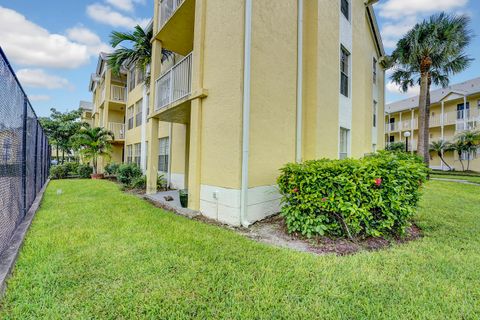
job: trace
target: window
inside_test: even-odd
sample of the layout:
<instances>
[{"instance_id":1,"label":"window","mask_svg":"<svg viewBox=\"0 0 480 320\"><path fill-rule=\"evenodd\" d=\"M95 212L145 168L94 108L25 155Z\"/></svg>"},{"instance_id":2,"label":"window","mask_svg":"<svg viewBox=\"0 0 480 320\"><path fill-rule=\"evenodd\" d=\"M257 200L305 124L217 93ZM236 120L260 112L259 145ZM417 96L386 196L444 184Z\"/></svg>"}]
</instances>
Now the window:
<instances>
[{"instance_id":1,"label":"window","mask_svg":"<svg viewBox=\"0 0 480 320\"><path fill-rule=\"evenodd\" d=\"M474 160L476 156L476 153L474 152L463 151L461 155L461 160L463 161Z\"/></svg>"},{"instance_id":2,"label":"window","mask_svg":"<svg viewBox=\"0 0 480 320\"><path fill-rule=\"evenodd\" d=\"M134 154L133 161L136 165L140 167L141 161L141 143L136 143L138 144L134 144Z\"/></svg>"},{"instance_id":3,"label":"window","mask_svg":"<svg viewBox=\"0 0 480 320\"><path fill-rule=\"evenodd\" d=\"M376 128L377 126L377 101L374 100L373 103L373 127Z\"/></svg>"},{"instance_id":4,"label":"window","mask_svg":"<svg viewBox=\"0 0 480 320\"><path fill-rule=\"evenodd\" d=\"M469 114L470 106L468 101L466 104L466 110L464 110L464 104L458 104L457 107L457 120L462 120L469 117Z\"/></svg>"},{"instance_id":5,"label":"window","mask_svg":"<svg viewBox=\"0 0 480 320\"><path fill-rule=\"evenodd\" d=\"M348 98L349 95L349 58L350 54L349 53L346 49L342 47L341 50L340 72L341 74L341 94Z\"/></svg>"},{"instance_id":6,"label":"window","mask_svg":"<svg viewBox=\"0 0 480 320\"><path fill-rule=\"evenodd\" d=\"M346 19L349 20L349 0L341 0L341 11Z\"/></svg>"},{"instance_id":7,"label":"window","mask_svg":"<svg viewBox=\"0 0 480 320\"><path fill-rule=\"evenodd\" d=\"M375 58L373 58L373 83L376 84L377 82L377 59Z\"/></svg>"},{"instance_id":8,"label":"window","mask_svg":"<svg viewBox=\"0 0 480 320\"><path fill-rule=\"evenodd\" d=\"M11 155L12 143L10 138L5 138L4 143L3 141L2 158L4 164L8 163L9 159L10 161Z\"/></svg>"},{"instance_id":9,"label":"window","mask_svg":"<svg viewBox=\"0 0 480 320\"><path fill-rule=\"evenodd\" d=\"M350 130L344 128L340 128L340 146L339 157L340 159L344 159L348 157L348 152L349 136L349 132Z\"/></svg>"},{"instance_id":10,"label":"window","mask_svg":"<svg viewBox=\"0 0 480 320\"><path fill-rule=\"evenodd\" d=\"M138 69L137 81L136 85L143 83L145 79L145 73L140 69Z\"/></svg>"},{"instance_id":11,"label":"window","mask_svg":"<svg viewBox=\"0 0 480 320\"><path fill-rule=\"evenodd\" d=\"M147 124L149 122L150 106L150 94L148 93L146 97L146 120Z\"/></svg>"},{"instance_id":12,"label":"window","mask_svg":"<svg viewBox=\"0 0 480 320\"><path fill-rule=\"evenodd\" d=\"M395 118L390 118L390 130L393 131L395 130Z\"/></svg>"},{"instance_id":13,"label":"window","mask_svg":"<svg viewBox=\"0 0 480 320\"><path fill-rule=\"evenodd\" d=\"M133 160L132 155L133 157L132 145L127 145L127 157L126 162L129 164L133 163L132 162L132 158Z\"/></svg>"},{"instance_id":14,"label":"window","mask_svg":"<svg viewBox=\"0 0 480 320\"><path fill-rule=\"evenodd\" d=\"M134 113L134 106L129 106L127 110L127 117L128 121L127 126L127 130L133 129Z\"/></svg>"},{"instance_id":15,"label":"window","mask_svg":"<svg viewBox=\"0 0 480 320\"><path fill-rule=\"evenodd\" d=\"M135 105L135 126L137 127L142 125L142 107L143 101L141 98Z\"/></svg>"},{"instance_id":16,"label":"window","mask_svg":"<svg viewBox=\"0 0 480 320\"><path fill-rule=\"evenodd\" d=\"M135 87L136 79L135 81L136 75L136 70L135 68L131 68L133 69L129 70L128 78L129 84L128 82L129 91L132 91Z\"/></svg>"},{"instance_id":17,"label":"window","mask_svg":"<svg viewBox=\"0 0 480 320\"><path fill-rule=\"evenodd\" d=\"M164 137L166 138L160 138L159 141L159 146L158 165L158 171L164 172L168 172L169 154L169 137Z\"/></svg>"},{"instance_id":18,"label":"window","mask_svg":"<svg viewBox=\"0 0 480 320\"><path fill-rule=\"evenodd\" d=\"M390 137L389 135L389 141L390 143L394 143L395 141L395 136L391 135Z\"/></svg>"}]
</instances>

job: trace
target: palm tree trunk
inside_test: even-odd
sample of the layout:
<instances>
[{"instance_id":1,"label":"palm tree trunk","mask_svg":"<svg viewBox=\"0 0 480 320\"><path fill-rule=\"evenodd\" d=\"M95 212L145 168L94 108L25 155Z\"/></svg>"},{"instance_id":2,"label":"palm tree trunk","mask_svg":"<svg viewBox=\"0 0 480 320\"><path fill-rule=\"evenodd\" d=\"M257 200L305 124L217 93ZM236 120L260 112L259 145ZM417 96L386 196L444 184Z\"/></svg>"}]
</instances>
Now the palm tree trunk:
<instances>
[{"instance_id":1,"label":"palm tree trunk","mask_svg":"<svg viewBox=\"0 0 480 320\"><path fill-rule=\"evenodd\" d=\"M56 159L58 165L59 162L59 144L56 144Z\"/></svg>"},{"instance_id":2,"label":"palm tree trunk","mask_svg":"<svg viewBox=\"0 0 480 320\"><path fill-rule=\"evenodd\" d=\"M453 170L452 169L449 165L444 159L443 154L443 152L438 152L438 155L442 162L447 166L449 171Z\"/></svg>"},{"instance_id":3,"label":"palm tree trunk","mask_svg":"<svg viewBox=\"0 0 480 320\"><path fill-rule=\"evenodd\" d=\"M65 151L66 150L62 149L62 164L64 164L65 156Z\"/></svg>"},{"instance_id":4,"label":"palm tree trunk","mask_svg":"<svg viewBox=\"0 0 480 320\"><path fill-rule=\"evenodd\" d=\"M426 97L425 117L424 122L425 120L424 129L424 160L427 166L429 166L430 161L429 142L429 136L430 104L430 93L431 81L430 74L428 74L428 81Z\"/></svg>"},{"instance_id":5,"label":"palm tree trunk","mask_svg":"<svg viewBox=\"0 0 480 320\"><path fill-rule=\"evenodd\" d=\"M93 160L93 169L95 176L97 173L97 158L95 157L91 160Z\"/></svg>"},{"instance_id":6,"label":"palm tree trunk","mask_svg":"<svg viewBox=\"0 0 480 320\"><path fill-rule=\"evenodd\" d=\"M425 137L426 130L425 125L426 125L427 105L428 78L428 72L422 72L421 75L420 90L419 101L419 105L418 138L417 155L421 157L428 166L429 161L429 157L425 156L428 151L428 145L424 145L426 140Z\"/></svg>"}]
</instances>

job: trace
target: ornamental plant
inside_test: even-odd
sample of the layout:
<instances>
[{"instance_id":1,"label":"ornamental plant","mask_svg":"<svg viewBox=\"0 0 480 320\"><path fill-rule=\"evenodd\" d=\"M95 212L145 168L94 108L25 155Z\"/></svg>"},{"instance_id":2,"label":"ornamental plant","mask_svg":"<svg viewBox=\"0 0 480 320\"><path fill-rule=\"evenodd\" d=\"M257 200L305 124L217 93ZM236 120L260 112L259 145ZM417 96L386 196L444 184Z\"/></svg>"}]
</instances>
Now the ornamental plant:
<instances>
[{"instance_id":1,"label":"ornamental plant","mask_svg":"<svg viewBox=\"0 0 480 320\"><path fill-rule=\"evenodd\" d=\"M311 161L298 164L288 164L282 168L278 183L283 203L281 214L285 219L289 233L298 233L308 237L319 235L353 238L371 236L375 237L404 234L416 210L421 193L421 189L429 172L421 158L404 153L394 153L385 151L360 159L330 160L326 159Z\"/></svg>"}]
</instances>

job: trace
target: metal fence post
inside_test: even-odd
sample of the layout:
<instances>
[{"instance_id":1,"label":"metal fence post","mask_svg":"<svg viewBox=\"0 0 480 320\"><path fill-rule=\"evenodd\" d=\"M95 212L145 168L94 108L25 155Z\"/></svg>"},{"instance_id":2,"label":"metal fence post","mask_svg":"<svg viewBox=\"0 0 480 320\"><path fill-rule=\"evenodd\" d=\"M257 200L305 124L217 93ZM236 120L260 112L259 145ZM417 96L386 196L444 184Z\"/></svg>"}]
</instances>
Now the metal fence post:
<instances>
[{"instance_id":1,"label":"metal fence post","mask_svg":"<svg viewBox=\"0 0 480 320\"><path fill-rule=\"evenodd\" d=\"M37 183L38 159L39 152L38 147L38 132L39 124L37 120L36 124L35 137L35 148L34 167L34 189L35 195L38 191L37 186L38 185Z\"/></svg>"},{"instance_id":2,"label":"metal fence post","mask_svg":"<svg viewBox=\"0 0 480 320\"><path fill-rule=\"evenodd\" d=\"M27 188L26 173L27 165L27 161L26 157L27 153L27 122L28 114L27 110L28 106L28 100L26 96L24 96L23 113L23 121L22 144L22 186L23 208L23 214L26 215L27 211L27 194L26 196Z\"/></svg>"}]
</instances>

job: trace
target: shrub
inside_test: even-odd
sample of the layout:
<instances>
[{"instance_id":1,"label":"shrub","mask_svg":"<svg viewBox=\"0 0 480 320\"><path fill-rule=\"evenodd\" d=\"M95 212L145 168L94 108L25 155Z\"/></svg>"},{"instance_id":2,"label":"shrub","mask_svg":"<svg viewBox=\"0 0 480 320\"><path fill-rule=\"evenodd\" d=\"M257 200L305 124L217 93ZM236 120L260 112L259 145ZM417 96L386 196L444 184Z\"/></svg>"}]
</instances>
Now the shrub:
<instances>
[{"instance_id":1,"label":"shrub","mask_svg":"<svg viewBox=\"0 0 480 320\"><path fill-rule=\"evenodd\" d=\"M308 237L315 235L325 235L345 237L401 235L409 225L419 200L421 186L425 181L429 170L418 157L403 153L381 152L361 159L331 160L324 159L297 164L288 164L281 169L282 173L278 180L283 205L281 213L285 219L289 233L297 232Z\"/></svg>"},{"instance_id":2,"label":"shrub","mask_svg":"<svg viewBox=\"0 0 480 320\"><path fill-rule=\"evenodd\" d=\"M68 167L64 165L55 165L50 168L50 178L53 179L64 179L68 177Z\"/></svg>"},{"instance_id":3,"label":"shrub","mask_svg":"<svg viewBox=\"0 0 480 320\"><path fill-rule=\"evenodd\" d=\"M75 162L65 162L64 166L65 166L68 173L68 175L77 175L78 171L79 163Z\"/></svg>"},{"instance_id":4,"label":"shrub","mask_svg":"<svg viewBox=\"0 0 480 320\"><path fill-rule=\"evenodd\" d=\"M104 170L106 174L111 175L116 175L118 171L120 165L115 163L111 163L106 166L105 166Z\"/></svg>"},{"instance_id":5,"label":"shrub","mask_svg":"<svg viewBox=\"0 0 480 320\"><path fill-rule=\"evenodd\" d=\"M137 178L142 177L142 172L140 168L135 164L123 164L121 165L120 165L117 171L117 179L123 184L127 186L131 186L132 182Z\"/></svg>"},{"instance_id":6,"label":"shrub","mask_svg":"<svg viewBox=\"0 0 480 320\"><path fill-rule=\"evenodd\" d=\"M85 164L83 164L78 166L77 174L78 174L80 178L90 178L90 177L93 172L93 167L90 167L92 166Z\"/></svg>"},{"instance_id":7,"label":"shrub","mask_svg":"<svg viewBox=\"0 0 480 320\"><path fill-rule=\"evenodd\" d=\"M146 187L146 176L141 176L133 179L131 184L129 187L133 189L145 189Z\"/></svg>"},{"instance_id":8,"label":"shrub","mask_svg":"<svg viewBox=\"0 0 480 320\"><path fill-rule=\"evenodd\" d=\"M405 152L406 150L406 146L404 142L391 142L393 143L389 143L386 147L385 150L389 151L398 152Z\"/></svg>"},{"instance_id":9,"label":"shrub","mask_svg":"<svg viewBox=\"0 0 480 320\"><path fill-rule=\"evenodd\" d=\"M157 189L160 190L166 190L167 188L167 181L161 173L157 178Z\"/></svg>"}]
</instances>

